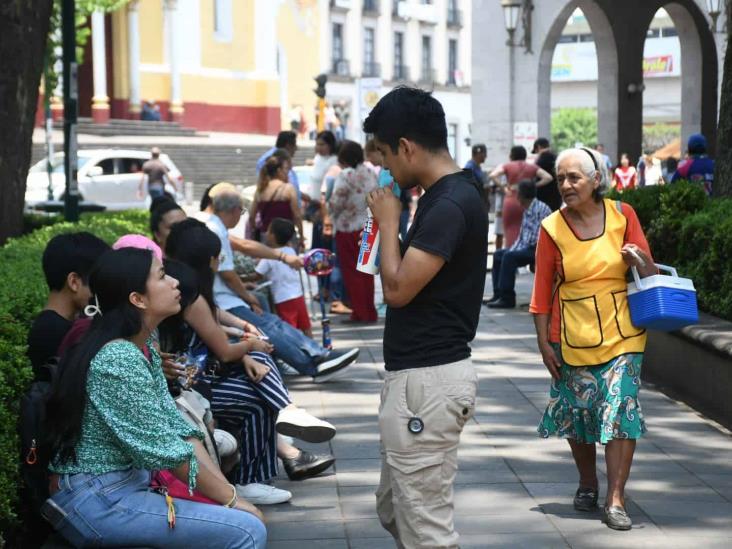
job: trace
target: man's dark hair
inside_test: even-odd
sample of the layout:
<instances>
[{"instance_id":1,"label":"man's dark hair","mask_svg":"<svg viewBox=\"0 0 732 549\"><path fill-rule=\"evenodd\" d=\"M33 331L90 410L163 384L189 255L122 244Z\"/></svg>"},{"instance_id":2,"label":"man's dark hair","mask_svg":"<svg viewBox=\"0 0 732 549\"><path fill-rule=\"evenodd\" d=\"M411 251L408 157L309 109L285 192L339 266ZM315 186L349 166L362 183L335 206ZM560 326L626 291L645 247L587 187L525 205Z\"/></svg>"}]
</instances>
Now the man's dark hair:
<instances>
[{"instance_id":1,"label":"man's dark hair","mask_svg":"<svg viewBox=\"0 0 732 549\"><path fill-rule=\"evenodd\" d=\"M276 140L275 147L278 148L283 148L288 146L296 146L297 136L296 132L290 131L281 131L278 135Z\"/></svg>"},{"instance_id":2,"label":"man's dark hair","mask_svg":"<svg viewBox=\"0 0 732 549\"><path fill-rule=\"evenodd\" d=\"M181 206L172 200L167 199L162 201L151 211L150 220L150 230L153 235L157 232L164 215L173 210L182 210Z\"/></svg>"},{"instance_id":3,"label":"man's dark hair","mask_svg":"<svg viewBox=\"0 0 732 549\"><path fill-rule=\"evenodd\" d=\"M539 137L541 138L536 139L533 145L532 153L534 154L538 153L539 149L546 149L550 147L550 143L548 139L543 137Z\"/></svg>"},{"instance_id":4,"label":"man's dark hair","mask_svg":"<svg viewBox=\"0 0 732 549\"><path fill-rule=\"evenodd\" d=\"M525 147L521 146L522 145L512 146L509 157L513 161L517 161L526 160L527 156L527 152Z\"/></svg>"},{"instance_id":5,"label":"man's dark hair","mask_svg":"<svg viewBox=\"0 0 732 549\"><path fill-rule=\"evenodd\" d=\"M521 180L518 184L518 191L517 189L518 198L522 198L528 200L532 200L536 197L537 191L535 182L527 179Z\"/></svg>"},{"instance_id":6,"label":"man's dark hair","mask_svg":"<svg viewBox=\"0 0 732 549\"><path fill-rule=\"evenodd\" d=\"M485 144L475 144L477 145L473 145L471 151L473 156L478 155L476 154L486 153L487 149Z\"/></svg>"},{"instance_id":7,"label":"man's dark hair","mask_svg":"<svg viewBox=\"0 0 732 549\"><path fill-rule=\"evenodd\" d=\"M344 140L339 148L338 157L338 162L348 167L355 168L360 164L364 162L364 151L360 144L349 140Z\"/></svg>"},{"instance_id":8,"label":"man's dark hair","mask_svg":"<svg viewBox=\"0 0 732 549\"><path fill-rule=\"evenodd\" d=\"M42 260L42 266L48 287L52 291L59 291L64 288L68 275L73 272L78 274L85 283L88 279L92 267L98 258L110 249L109 245L97 237L88 232L80 232L57 235L49 241L43 253Z\"/></svg>"},{"instance_id":9,"label":"man's dark hair","mask_svg":"<svg viewBox=\"0 0 732 549\"><path fill-rule=\"evenodd\" d=\"M447 130L444 111L442 105L428 92L415 88L399 86L381 98L365 120L363 126L363 131L368 134L372 134L381 142L389 146L393 152L397 153L400 138L405 138L432 152L447 150Z\"/></svg>"},{"instance_id":10,"label":"man's dark hair","mask_svg":"<svg viewBox=\"0 0 732 549\"><path fill-rule=\"evenodd\" d=\"M295 228L293 223L289 220L282 218L274 218L269 225L269 229L272 233L278 246L285 246L293 237L295 233Z\"/></svg>"}]
</instances>

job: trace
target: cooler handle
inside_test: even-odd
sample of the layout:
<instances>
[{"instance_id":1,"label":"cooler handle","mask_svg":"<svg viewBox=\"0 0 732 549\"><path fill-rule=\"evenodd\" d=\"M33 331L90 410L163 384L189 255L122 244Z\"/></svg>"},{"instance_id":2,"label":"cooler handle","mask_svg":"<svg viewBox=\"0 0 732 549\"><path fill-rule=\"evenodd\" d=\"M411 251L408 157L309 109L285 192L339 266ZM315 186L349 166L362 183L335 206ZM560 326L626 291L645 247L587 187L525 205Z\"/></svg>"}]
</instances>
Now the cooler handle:
<instances>
[{"instance_id":1,"label":"cooler handle","mask_svg":"<svg viewBox=\"0 0 732 549\"><path fill-rule=\"evenodd\" d=\"M678 278L677 270L673 267L661 264L655 263L655 266L661 271L666 271L670 273L674 278ZM636 267L632 265L631 269L636 286L639 290L643 289L641 281L642 280L639 275Z\"/></svg>"}]
</instances>

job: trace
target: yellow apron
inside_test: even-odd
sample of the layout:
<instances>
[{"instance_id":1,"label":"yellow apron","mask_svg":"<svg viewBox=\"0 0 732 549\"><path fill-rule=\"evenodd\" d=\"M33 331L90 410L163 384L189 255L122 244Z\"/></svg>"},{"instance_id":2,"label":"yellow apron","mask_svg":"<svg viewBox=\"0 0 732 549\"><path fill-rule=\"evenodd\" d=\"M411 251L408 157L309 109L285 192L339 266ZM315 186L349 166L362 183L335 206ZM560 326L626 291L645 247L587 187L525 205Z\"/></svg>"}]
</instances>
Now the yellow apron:
<instances>
[{"instance_id":1,"label":"yellow apron","mask_svg":"<svg viewBox=\"0 0 732 549\"><path fill-rule=\"evenodd\" d=\"M598 237L586 240L579 240L559 210L543 220L542 225L561 253L564 277L558 287L561 347L563 361L571 366L589 366L603 364L625 353L641 353L645 350L646 332L632 324L628 307L626 273L628 268L622 258L620 251L624 243L627 220L612 201L605 199L604 203L605 213L604 232Z\"/></svg>"}]
</instances>

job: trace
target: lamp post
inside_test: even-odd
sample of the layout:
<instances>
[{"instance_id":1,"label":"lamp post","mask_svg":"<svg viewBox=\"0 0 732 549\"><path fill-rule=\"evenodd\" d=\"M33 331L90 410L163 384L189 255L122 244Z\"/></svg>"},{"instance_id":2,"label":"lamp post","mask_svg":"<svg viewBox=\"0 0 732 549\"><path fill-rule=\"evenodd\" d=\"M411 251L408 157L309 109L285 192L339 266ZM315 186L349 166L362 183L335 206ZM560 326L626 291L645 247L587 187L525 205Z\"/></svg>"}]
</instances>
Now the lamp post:
<instances>
[{"instance_id":1,"label":"lamp post","mask_svg":"<svg viewBox=\"0 0 732 549\"><path fill-rule=\"evenodd\" d=\"M76 0L63 0L61 9L62 25L63 67L64 123L64 169L66 185L65 191L64 208L65 220L74 222L79 220L79 197L77 177L77 142L76 133L78 114L77 62L76 53Z\"/></svg>"},{"instance_id":2,"label":"lamp post","mask_svg":"<svg viewBox=\"0 0 732 549\"><path fill-rule=\"evenodd\" d=\"M509 50L509 134L513 144L513 138L515 118L515 47L514 36L518 23L521 6L521 0L502 0L501 5L503 10L505 27L508 34L508 40L506 44Z\"/></svg>"},{"instance_id":3,"label":"lamp post","mask_svg":"<svg viewBox=\"0 0 732 549\"><path fill-rule=\"evenodd\" d=\"M711 29L713 33L717 33L717 23L719 16L721 13L721 0L706 0L707 9L710 17L712 20Z\"/></svg>"}]
</instances>

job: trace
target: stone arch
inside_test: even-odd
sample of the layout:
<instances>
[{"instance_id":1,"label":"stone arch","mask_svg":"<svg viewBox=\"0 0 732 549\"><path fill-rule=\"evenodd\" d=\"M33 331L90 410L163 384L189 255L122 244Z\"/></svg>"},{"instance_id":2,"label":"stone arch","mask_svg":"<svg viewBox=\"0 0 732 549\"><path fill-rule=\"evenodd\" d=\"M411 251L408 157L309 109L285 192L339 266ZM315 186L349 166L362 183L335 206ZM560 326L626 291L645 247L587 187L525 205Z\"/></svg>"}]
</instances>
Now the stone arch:
<instances>
[{"instance_id":1,"label":"stone arch","mask_svg":"<svg viewBox=\"0 0 732 549\"><path fill-rule=\"evenodd\" d=\"M543 43L539 58L537 83L538 87L538 125L539 135L551 135L551 68L554 51L568 19L576 8L580 8L584 13L594 37L597 52L598 74L598 99L597 103L598 125L598 140L605 145L607 154L613 159L617 154L618 130L618 53L611 24L605 13L594 0L572 0L562 9L551 26Z\"/></svg>"},{"instance_id":2,"label":"stone arch","mask_svg":"<svg viewBox=\"0 0 732 549\"><path fill-rule=\"evenodd\" d=\"M682 95L681 99L682 149L691 134L701 132L709 139L710 152L714 151L716 142L718 67L716 44L705 13L701 11L698 4L692 0L672 0L662 5L672 19L677 30L681 48L681 81Z\"/></svg>"}]
</instances>

